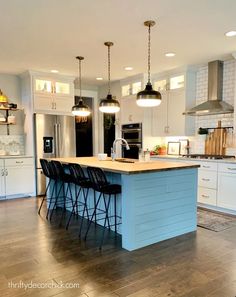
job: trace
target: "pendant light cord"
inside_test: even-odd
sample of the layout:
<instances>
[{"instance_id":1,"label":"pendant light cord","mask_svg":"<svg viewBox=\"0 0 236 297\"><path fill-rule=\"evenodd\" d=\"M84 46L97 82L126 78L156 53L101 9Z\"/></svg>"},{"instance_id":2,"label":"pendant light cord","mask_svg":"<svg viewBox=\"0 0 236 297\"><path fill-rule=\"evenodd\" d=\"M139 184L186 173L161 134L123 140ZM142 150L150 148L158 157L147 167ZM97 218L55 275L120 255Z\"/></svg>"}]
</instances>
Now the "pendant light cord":
<instances>
[{"instance_id":1,"label":"pendant light cord","mask_svg":"<svg viewBox=\"0 0 236 297\"><path fill-rule=\"evenodd\" d=\"M151 53L150 55L151 49L151 27L149 24L148 29L148 84L151 83L150 78L150 71L151 57Z\"/></svg>"},{"instance_id":2,"label":"pendant light cord","mask_svg":"<svg viewBox=\"0 0 236 297\"><path fill-rule=\"evenodd\" d=\"M83 101L82 100L82 94L81 79L81 59L79 59L78 69L79 79L79 83L80 93L80 97L79 102Z\"/></svg>"},{"instance_id":3,"label":"pendant light cord","mask_svg":"<svg viewBox=\"0 0 236 297\"><path fill-rule=\"evenodd\" d=\"M111 94L110 79L110 45L108 45L108 94L110 95Z\"/></svg>"}]
</instances>

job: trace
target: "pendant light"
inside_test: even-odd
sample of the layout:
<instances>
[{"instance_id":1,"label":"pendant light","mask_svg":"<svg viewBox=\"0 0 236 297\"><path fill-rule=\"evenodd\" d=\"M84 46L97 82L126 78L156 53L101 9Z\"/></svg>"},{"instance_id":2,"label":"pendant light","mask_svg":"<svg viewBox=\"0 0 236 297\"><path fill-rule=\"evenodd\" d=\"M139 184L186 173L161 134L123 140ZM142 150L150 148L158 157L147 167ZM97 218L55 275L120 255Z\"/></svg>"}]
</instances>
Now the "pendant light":
<instances>
[{"instance_id":1,"label":"pendant light","mask_svg":"<svg viewBox=\"0 0 236 297\"><path fill-rule=\"evenodd\" d=\"M120 105L118 101L112 98L110 84L110 47L114 45L113 44L112 42L105 42L104 45L108 47L108 94L106 98L106 99L101 100L99 107L99 110L104 113L115 113L119 111L120 109Z\"/></svg>"},{"instance_id":2,"label":"pendant light","mask_svg":"<svg viewBox=\"0 0 236 297\"><path fill-rule=\"evenodd\" d=\"M155 25L155 22L150 20L151 21L145 21L143 25L148 27L148 81L144 90L138 92L136 101L138 106L145 107L152 107L160 105L162 97L161 96L160 92L153 90L150 78L150 57L151 37L151 27Z\"/></svg>"},{"instance_id":3,"label":"pendant light","mask_svg":"<svg viewBox=\"0 0 236 297\"><path fill-rule=\"evenodd\" d=\"M86 104L84 104L81 94L82 91L81 86L81 61L84 60L84 57L80 56L78 56L75 58L79 61L78 70L78 76L79 84L80 94L80 98L78 104L74 105L72 108L72 114L76 116L86 117L90 115L91 113L90 109L89 108Z\"/></svg>"}]
</instances>

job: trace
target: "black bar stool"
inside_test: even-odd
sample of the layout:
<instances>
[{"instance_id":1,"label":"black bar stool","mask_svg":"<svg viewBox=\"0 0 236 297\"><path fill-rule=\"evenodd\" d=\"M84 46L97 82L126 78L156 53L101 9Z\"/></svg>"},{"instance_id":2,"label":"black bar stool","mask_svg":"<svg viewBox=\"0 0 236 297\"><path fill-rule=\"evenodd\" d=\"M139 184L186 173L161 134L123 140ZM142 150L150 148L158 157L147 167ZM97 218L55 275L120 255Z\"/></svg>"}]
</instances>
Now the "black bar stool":
<instances>
[{"instance_id":1,"label":"black bar stool","mask_svg":"<svg viewBox=\"0 0 236 297\"><path fill-rule=\"evenodd\" d=\"M50 217L50 221L51 221L55 208L62 203L63 211L60 223L61 223L63 215L63 214L66 210L66 205L67 207L68 202L72 204L73 204L73 200L72 195L70 184L72 182L71 175L66 173L62 164L58 161L53 160L51 161L52 167L53 175L55 178L57 186L59 183L60 183L59 189L57 193L56 192L56 197L54 203L51 201L49 201L53 203L52 210ZM63 192L63 196L60 196L61 192L62 190ZM48 211L49 210L51 209L51 205L50 203ZM69 191L70 195L71 196L67 196ZM67 189L65 186L67 183ZM55 190L57 190L57 187L56 188Z\"/></svg>"},{"instance_id":2,"label":"black bar stool","mask_svg":"<svg viewBox=\"0 0 236 297\"><path fill-rule=\"evenodd\" d=\"M38 210L38 214L40 215L41 209L45 201L46 199L47 201L48 197L50 202L52 198L53 200L53 195L55 187L55 179L52 172L50 164L50 162L45 159L40 159L40 163L42 168L43 173L49 180L49 181L46 188L45 193L44 193L42 201ZM52 183L53 182L54 182L53 189L52 187L51 197L49 197L49 193L48 192L49 188Z\"/></svg>"},{"instance_id":3,"label":"black bar stool","mask_svg":"<svg viewBox=\"0 0 236 297\"><path fill-rule=\"evenodd\" d=\"M101 250L103 242L106 226L107 224L109 229L113 226L115 227L115 233L117 233L117 225L121 224L121 222L117 223L117 219L121 219L121 217L117 215L117 195L121 193L121 185L117 184L112 184L107 181L106 176L104 172L101 168L91 167L87 167L87 172L93 188L96 192L100 193L95 205L94 206L94 210L90 219L86 232L85 236L85 240L86 240L91 224L96 214L97 214L97 221L104 220L103 230L101 242L99 247ZM109 216L110 205L112 195L114 198L114 214ZM103 199L104 209L98 208L98 206L101 200L101 196ZM105 215L105 218L100 218L99 216L101 213ZM111 225L110 220L112 218L114 218L114 224ZM101 211L98 215L97 210Z\"/></svg>"},{"instance_id":4,"label":"black bar stool","mask_svg":"<svg viewBox=\"0 0 236 297\"><path fill-rule=\"evenodd\" d=\"M91 181L86 177L82 168L79 164L68 164L69 168L72 182L75 186L75 199L73 204L72 211L69 217L66 227L67 230L68 228L73 214L81 215L82 220L80 226L79 236L81 236L81 232L84 218L85 218L85 211L86 213L86 217L89 221L89 212L88 205L87 203L89 190L92 186ZM80 196L82 196L84 200L79 200Z\"/></svg>"}]
</instances>

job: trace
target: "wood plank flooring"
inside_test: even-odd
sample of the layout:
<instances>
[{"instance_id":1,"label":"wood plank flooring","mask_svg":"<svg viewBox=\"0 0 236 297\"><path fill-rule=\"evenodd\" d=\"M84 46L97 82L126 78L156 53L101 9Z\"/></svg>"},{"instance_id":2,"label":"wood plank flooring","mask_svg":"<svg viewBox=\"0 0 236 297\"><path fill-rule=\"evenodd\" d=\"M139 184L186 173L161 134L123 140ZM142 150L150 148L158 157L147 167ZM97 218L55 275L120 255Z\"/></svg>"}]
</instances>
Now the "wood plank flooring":
<instances>
[{"instance_id":1,"label":"wood plank flooring","mask_svg":"<svg viewBox=\"0 0 236 297\"><path fill-rule=\"evenodd\" d=\"M0 296L9 297L27 296L40 297L56 296L61 297L118 297L154 297L236 297L236 227L218 233L199 228L197 233L192 233L159 243L133 252L122 250L120 238L114 238L113 233L108 234L102 252L98 248L101 231L99 227L91 230L87 242L78 239L79 221L75 217L68 231L58 225L60 214L58 210L51 224L45 218L46 208L42 209L41 217L36 213L41 200L37 198L28 198L0 202ZM54 286L62 284L78 283L80 288L65 288L61 287L47 288L12 288L8 286L22 283L26 284L47 282Z\"/></svg>"}]
</instances>

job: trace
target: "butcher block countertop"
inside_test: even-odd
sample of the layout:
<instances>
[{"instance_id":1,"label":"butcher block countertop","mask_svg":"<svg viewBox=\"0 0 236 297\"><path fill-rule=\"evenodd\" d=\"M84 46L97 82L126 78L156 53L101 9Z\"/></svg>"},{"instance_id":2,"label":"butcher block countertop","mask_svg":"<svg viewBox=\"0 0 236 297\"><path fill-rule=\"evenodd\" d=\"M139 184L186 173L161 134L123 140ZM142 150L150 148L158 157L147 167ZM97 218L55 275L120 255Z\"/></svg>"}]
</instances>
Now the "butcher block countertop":
<instances>
[{"instance_id":1,"label":"butcher block countertop","mask_svg":"<svg viewBox=\"0 0 236 297\"><path fill-rule=\"evenodd\" d=\"M97 157L70 157L66 158L53 158L49 160L56 160L66 164L71 163L77 163L84 167L91 166L95 167L99 167L105 171L123 174L135 174L149 172L176 170L196 168L201 167L197 164L187 164L187 163L159 161L140 162L137 160L133 163L128 163L113 161L109 158L103 161L99 161ZM130 159L124 159L129 161Z\"/></svg>"}]
</instances>

